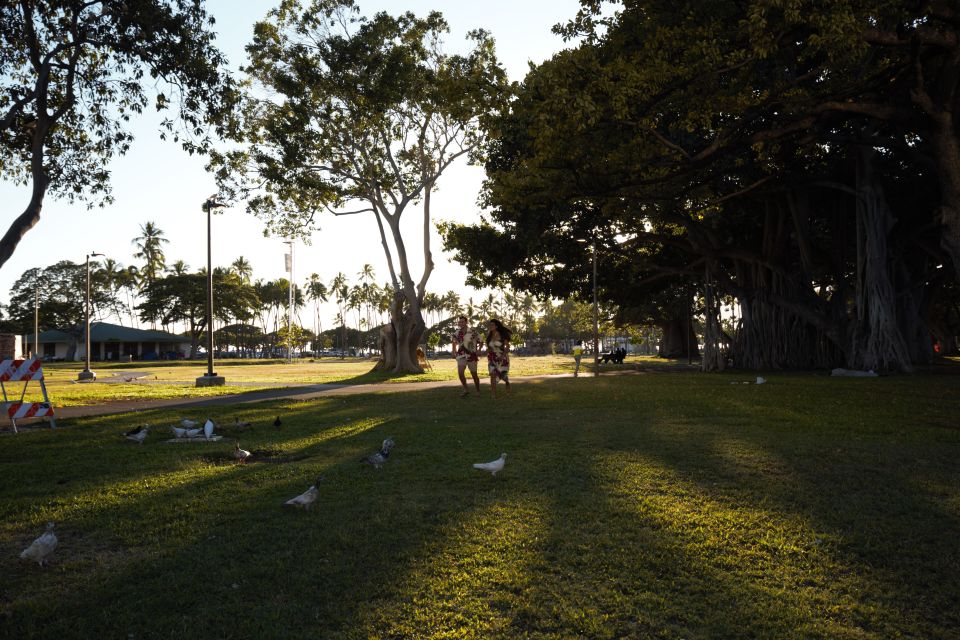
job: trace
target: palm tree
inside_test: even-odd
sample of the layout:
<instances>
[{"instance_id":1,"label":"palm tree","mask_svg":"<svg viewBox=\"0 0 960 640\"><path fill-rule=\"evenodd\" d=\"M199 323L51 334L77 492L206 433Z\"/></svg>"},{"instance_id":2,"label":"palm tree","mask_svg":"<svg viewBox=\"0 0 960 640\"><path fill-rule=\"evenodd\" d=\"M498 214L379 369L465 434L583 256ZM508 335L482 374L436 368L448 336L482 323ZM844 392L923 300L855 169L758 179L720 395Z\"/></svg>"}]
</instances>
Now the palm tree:
<instances>
[{"instance_id":1,"label":"palm tree","mask_svg":"<svg viewBox=\"0 0 960 640\"><path fill-rule=\"evenodd\" d=\"M171 275L177 276L188 275L190 266L182 260L177 260L165 269Z\"/></svg>"},{"instance_id":2,"label":"palm tree","mask_svg":"<svg viewBox=\"0 0 960 640\"><path fill-rule=\"evenodd\" d=\"M149 220L141 226L141 235L132 241L137 250L133 255L134 258L142 259L146 262L140 271L143 285L148 286L155 280L165 267L165 257L162 244L170 242L164 236L164 232Z\"/></svg>"},{"instance_id":3,"label":"palm tree","mask_svg":"<svg viewBox=\"0 0 960 640\"><path fill-rule=\"evenodd\" d=\"M230 270L238 276L242 284L250 284L252 276L252 267L249 261L241 255L231 263Z\"/></svg>"},{"instance_id":4,"label":"palm tree","mask_svg":"<svg viewBox=\"0 0 960 640\"><path fill-rule=\"evenodd\" d=\"M111 299L109 309L111 315L116 315L122 326L122 317L121 315L122 305L118 296L119 291L123 284L123 279L126 272L122 265L112 258L106 258L97 273L97 277L101 280L104 286L111 294Z\"/></svg>"},{"instance_id":5,"label":"palm tree","mask_svg":"<svg viewBox=\"0 0 960 640\"><path fill-rule=\"evenodd\" d=\"M445 311L450 314L451 317L458 315L461 310L461 305L459 295L453 290L449 290L442 298L442 303Z\"/></svg>"},{"instance_id":6,"label":"palm tree","mask_svg":"<svg viewBox=\"0 0 960 640\"><path fill-rule=\"evenodd\" d=\"M361 340L361 335L360 325L361 321L360 312L364 300L363 296L364 292L362 287L360 285L356 285L350 289L347 302L347 308L356 312L358 339L358 350L362 355L363 347Z\"/></svg>"},{"instance_id":7,"label":"palm tree","mask_svg":"<svg viewBox=\"0 0 960 640\"><path fill-rule=\"evenodd\" d=\"M316 319L315 335L319 336L322 332L322 326L320 312L320 303L327 302L329 296L329 292L317 273L312 273L305 286L306 295L314 302Z\"/></svg>"},{"instance_id":8,"label":"palm tree","mask_svg":"<svg viewBox=\"0 0 960 640\"><path fill-rule=\"evenodd\" d=\"M361 302L365 309L365 315L367 319L368 328L370 323L370 312L373 301L371 286L375 286L375 271L372 265L368 263L363 265L362 270L357 274L361 289Z\"/></svg>"},{"instance_id":9,"label":"palm tree","mask_svg":"<svg viewBox=\"0 0 960 640\"><path fill-rule=\"evenodd\" d=\"M342 330L342 339L341 343L344 351L340 354L343 359L346 347L346 327L345 318L346 316L345 307L349 294L349 289L346 277L342 272L338 272L331 283L331 289L336 297Z\"/></svg>"},{"instance_id":10,"label":"palm tree","mask_svg":"<svg viewBox=\"0 0 960 640\"><path fill-rule=\"evenodd\" d=\"M131 326L139 326L138 318L134 312L136 297L140 284L139 269L133 265L129 265L120 277L121 284L119 285L124 289L127 299L127 311L130 321Z\"/></svg>"}]
</instances>

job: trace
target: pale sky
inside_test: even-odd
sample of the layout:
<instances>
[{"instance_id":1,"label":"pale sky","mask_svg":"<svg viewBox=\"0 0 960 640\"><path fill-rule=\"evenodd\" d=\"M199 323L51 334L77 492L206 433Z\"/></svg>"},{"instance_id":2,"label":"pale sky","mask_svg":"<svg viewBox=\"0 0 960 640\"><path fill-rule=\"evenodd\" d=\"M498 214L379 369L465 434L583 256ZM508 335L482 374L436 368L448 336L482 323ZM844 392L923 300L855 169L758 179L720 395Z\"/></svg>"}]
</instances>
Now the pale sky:
<instances>
[{"instance_id":1,"label":"pale sky","mask_svg":"<svg viewBox=\"0 0 960 640\"><path fill-rule=\"evenodd\" d=\"M12 258L0 270L0 301L7 302L11 285L27 268L48 266L64 258L80 263L88 252L101 252L125 265L134 264L132 239L139 235L140 224L150 220L165 231L167 264L182 258L193 270L206 264L205 218L200 205L216 190L212 177L204 170L205 158L188 156L175 143L160 141L156 133L159 120L154 113L146 113L131 125L136 137L130 152L112 163L114 204L88 211L85 205L46 199L40 222L24 237ZM431 10L441 10L451 27L445 46L450 53L464 51L466 31L483 27L496 38L498 56L512 80L522 80L530 62L539 63L566 46L562 39L551 32L552 25L572 18L579 7L578 0L489 0L482 2L430 0L359 0L364 15L385 11L395 14L410 10L420 16ZM315 271L326 284L341 270L353 283L365 262L374 266L379 284L389 279L374 219L367 215L334 218L326 215L310 246L297 246L295 280L300 285ZM225 267L241 254L252 263L255 280L286 277L283 254L287 250L281 238L264 238L262 223L236 206L213 218L213 264ZM276 4L271 0L207 0L208 11L217 19L218 46L225 52L233 69L245 62L244 46L248 43L254 23ZM433 220L473 221L479 217L476 201L483 175L482 169L464 164L454 165L439 179L439 190L432 199ZM454 289L465 299L475 293L463 284L467 271L440 252L440 238L433 238L435 269L427 289L440 293ZM5 218L3 232L29 201L29 188L0 182L0 200ZM417 281L422 269L417 210L410 210L405 217L412 271ZM325 325L336 313L334 305L322 312ZM305 326L311 326L309 311L301 312Z\"/></svg>"}]
</instances>

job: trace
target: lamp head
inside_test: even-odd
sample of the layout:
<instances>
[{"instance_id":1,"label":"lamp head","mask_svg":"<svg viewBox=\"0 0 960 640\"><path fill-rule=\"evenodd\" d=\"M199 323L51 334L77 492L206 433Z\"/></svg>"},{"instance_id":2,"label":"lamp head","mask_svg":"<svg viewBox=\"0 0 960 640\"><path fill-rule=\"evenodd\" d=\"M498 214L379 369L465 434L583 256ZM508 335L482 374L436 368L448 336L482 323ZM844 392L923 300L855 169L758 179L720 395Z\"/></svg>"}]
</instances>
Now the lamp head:
<instances>
[{"instance_id":1,"label":"lamp head","mask_svg":"<svg viewBox=\"0 0 960 640\"><path fill-rule=\"evenodd\" d=\"M217 208L224 208L228 205L217 200L215 195L209 197L204 203L204 209L207 210Z\"/></svg>"}]
</instances>

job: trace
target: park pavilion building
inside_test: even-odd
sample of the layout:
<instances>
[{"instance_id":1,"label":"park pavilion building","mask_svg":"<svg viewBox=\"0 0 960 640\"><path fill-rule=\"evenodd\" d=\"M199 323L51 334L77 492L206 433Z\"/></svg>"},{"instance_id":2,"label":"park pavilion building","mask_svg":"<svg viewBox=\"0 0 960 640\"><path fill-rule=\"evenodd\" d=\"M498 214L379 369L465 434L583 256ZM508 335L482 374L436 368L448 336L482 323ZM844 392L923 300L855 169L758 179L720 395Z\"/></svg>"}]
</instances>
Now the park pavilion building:
<instances>
[{"instance_id":1,"label":"park pavilion building","mask_svg":"<svg viewBox=\"0 0 960 640\"><path fill-rule=\"evenodd\" d=\"M146 360L188 356L190 349L190 338L162 331L140 329L102 322L91 322L91 359L102 361ZM82 361L85 357L85 342L82 327L79 332L73 333L57 330L40 331L38 354L47 359L61 360L66 359L72 345L76 344L73 359ZM26 334L24 338L24 353L33 352L34 334Z\"/></svg>"}]
</instances>

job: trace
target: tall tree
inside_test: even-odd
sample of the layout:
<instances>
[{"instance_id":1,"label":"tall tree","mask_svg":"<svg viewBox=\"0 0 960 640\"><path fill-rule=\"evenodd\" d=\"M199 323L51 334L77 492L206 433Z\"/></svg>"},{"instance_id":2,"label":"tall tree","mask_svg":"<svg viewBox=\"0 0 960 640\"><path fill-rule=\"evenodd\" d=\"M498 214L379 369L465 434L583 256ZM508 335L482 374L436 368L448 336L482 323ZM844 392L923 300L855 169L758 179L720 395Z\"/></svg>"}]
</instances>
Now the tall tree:
<instances>
[{"instance_id":1,"label":"tall tree","mask_svg":"<svg viewBox=\"0 0 960 640\"><path fill-rule=\"evenodd\" d=\"M225 59L213 45L212 21L200 0L10 0L0 4L0 178L31 187L29 202L0 240L0 267L10 258L23 236L39 221L45 195L100 204L111 201L109 160L127 151L134 136L124 127L132 116L145 110L152 99L159 111L173 109L174 114L163 121L162 135L173 135L189 152L203 151L208 144L205 122L230 101L232 83L223 71Z\"/></svg>"},{"instance_id":2,"label":"tall tree","mask_svg":"<svg viewBox=\"0 0 960 640\"><path fill-rule=\"evenodd\" d=\"M347 328L345 320L346 316L346 306L349 300L349 287L346 276L342 272L338 272L331 283L331 288L336 300L338 308L338 321L341 327L341 359L345 357Z\"/></svg>"},{"instance_id":3,"label":"tall tree","mask_svg":"<svg viewBox=\"0 0 960 640\"><path fill-rule=\"evenodd\" d=\"M307 297L313 301L316 325L315 330L315 335L319 337L322 332L322 323L320 313L320 304L327 301L329 297L329 292L326 285L322 281L318 273L312 273L309 278L305 286L306 293ZM317 346L314 350L318 350L322 346Z\"/></svg>"},{"instance_id":4,"label":"tall tree","mask_svg":"<svg viewBox=\"0 0 960 640\"><path fill-rule=\"evenodd\" d=\"M352 0L314 0L308 3L286 0L256 27L247 71L270 98L248 97L235 137L247 147L214 157L224 192L233 197L254 193L247 208L267 221L268 229L287 236L311 230L316 214L326 210L338 215L370 214L376 221L395 297L390 306L391 324L383 326L384 367L399 372L420 371L415 352L425 327L420 307L434 266L430 247L432 194L442 173L455 161L477 150L480 139L478 123L505 95L506 77L495 57L493 39L482 30L469 33L474 48L465 56L445 55L439 46L448 26L438 12L419 19L409 12L396 17L380 13L369 19L361 17ZM424 269L418 281L410 269L406 239L401 232L402 213L415 204L422 205L422 246Z\"/></svg>"},{"instance_id":5,"label":"tall tree","mask_svg":"<svg viewBox=\"0 0 960 640\"><path fill-rule=\"evenodd\" d=\"M132 257L144 260L144 265L140 268L140 272L144 286L148 286L166 269L165 255L162 246L170 241L164 237L164 233L154 222L148 221L140 227L141 235L132 240L136 250Z\"/></svg>"}]
</instances>

